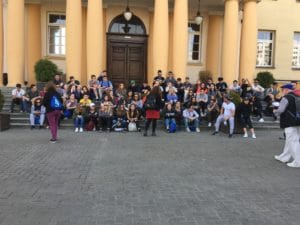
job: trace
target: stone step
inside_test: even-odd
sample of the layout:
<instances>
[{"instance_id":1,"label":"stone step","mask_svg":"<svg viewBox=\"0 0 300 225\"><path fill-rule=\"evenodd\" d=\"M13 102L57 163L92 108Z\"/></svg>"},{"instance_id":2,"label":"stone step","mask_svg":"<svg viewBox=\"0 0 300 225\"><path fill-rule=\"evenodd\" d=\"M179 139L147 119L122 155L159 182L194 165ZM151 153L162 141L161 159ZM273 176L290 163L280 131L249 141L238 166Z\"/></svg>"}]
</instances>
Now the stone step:
<instances>
[{"instance_id":1,"label":"stone step","mask_svg":"<svg viewBox=\"0 0 300 225\"><path fill-rule=\"evenodd\" d=\"M15 113L11 115L11 122L12 126L20 126L18 127L24 126L28 126L29 124L29 114ZM262 123L254 121L253 120L253 125L255 129L279 129L279 123L272 122L268 122L268 121ZM67 119L69 120L62 120L61 122L61 126L66 127L73 127L74 125L74 123L72 119ZM162 129L163 127L164 129L164 122L161 120L159 120L158 123L158 127ZM206 121L203 121L200 125L201 128L208 128L207 123ZM146 122L141 122L141 127L144 127L145 123ZM183 127L183 125L180 126Z\"/></svg>"}]
</instances>

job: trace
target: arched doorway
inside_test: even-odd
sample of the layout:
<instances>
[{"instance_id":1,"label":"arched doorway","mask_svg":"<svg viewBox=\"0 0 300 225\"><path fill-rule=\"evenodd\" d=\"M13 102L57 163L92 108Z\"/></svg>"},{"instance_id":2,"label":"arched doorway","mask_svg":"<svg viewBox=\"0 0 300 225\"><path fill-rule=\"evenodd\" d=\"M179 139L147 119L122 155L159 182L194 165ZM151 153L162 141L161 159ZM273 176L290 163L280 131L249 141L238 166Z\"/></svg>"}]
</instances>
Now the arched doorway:
<instances>
[{"instance_id":1,"label":"arched doorway","mask_svg":"<svg viewBox=\"0 0 300 225\"><path fill-rule=\"evenodd\" d=\"M147 69L147 40L146 29L142 21L137 17L133 15L130 21L126 21L123 15L118 15L111 23L107 35L107 66L108 74L110 78L114 83L116 85L123 82L127 87L131 80L135 80L139 84L147 81L146 73Z\"/></svg>"}]
</instances>

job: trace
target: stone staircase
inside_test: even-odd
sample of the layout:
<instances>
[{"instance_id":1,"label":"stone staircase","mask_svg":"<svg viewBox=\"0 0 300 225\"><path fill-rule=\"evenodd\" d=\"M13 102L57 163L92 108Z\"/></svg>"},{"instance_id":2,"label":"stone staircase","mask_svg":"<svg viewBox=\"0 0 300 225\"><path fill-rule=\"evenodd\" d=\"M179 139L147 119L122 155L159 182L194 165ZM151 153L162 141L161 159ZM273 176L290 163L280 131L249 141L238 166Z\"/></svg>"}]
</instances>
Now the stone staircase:
<instances>
[{"instance_id":1,"label":"stone staircase","mask_svg":"<svg viewBox=\"0 0 300 225\"><path fill-rule=\"evenodd\" d=\"M10 113L10 122L11 128L30 128L29 115L28 113L20 113L18 107L19 106L15 106L15 111L14 113ZM265 122L262 123L258 122L256 118L252 118L254 128L257 129L279 129L279 124L274 122L272 117L264 117ZM4 106L2 110L2 112L9 112L10 108L11 100L11 92L13 88L5 87L0 87L1 91L5 98ZM69 119L70 120L62 120L60 126L60 128L65 129L73 129L74 125L73 126L73 121ZM205 130L207 129L211 130L214 128L209 128L206 121L202 121L200 127ZM162 120L160 120L158 124L158 127L163 128L164 124ZM144 125L144 123L141 123L142 128Z\"/></svg>"}]
</instances>

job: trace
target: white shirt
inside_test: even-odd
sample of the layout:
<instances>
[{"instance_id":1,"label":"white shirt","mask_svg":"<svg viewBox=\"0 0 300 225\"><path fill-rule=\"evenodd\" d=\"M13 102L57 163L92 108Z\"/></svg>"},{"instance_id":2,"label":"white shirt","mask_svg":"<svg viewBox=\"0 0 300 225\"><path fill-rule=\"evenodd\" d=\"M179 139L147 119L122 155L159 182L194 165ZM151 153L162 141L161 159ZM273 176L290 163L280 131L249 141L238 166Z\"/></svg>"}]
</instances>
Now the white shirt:
<instances>
[{"instance_id":1,"label":"white shirt","mask_svg":"<svg viewBox=\"0 0 300 225\"><path fill-rule=\"evenodd\" d=\"M255 92L264 92L265 89L263 87L259 85L252 84L252 90Z\"/></svg>"},{"instance_id":2,"label":"white shirt","mask_svg":"<svg viewBox=\"0 0 300 225\"><path fill-rule=\"evenodd\" d=\"M12 90L12 96L16 96L18 98L23 97L25 95L25 91L22 89L21 88L18 92L17 88L16 88Z\"/></svg>"},{"instance_id":3,"label":"white shirt","mask_svg":"<svg viewBox=\"0 0 300 225\"><path fill-rule=\"evenodd\" d=\"M198 118L199 116L199 115L195 110L191 111L190 111L187 109L186 108L183 112L183 117L186 118L194 117Z\"/></svg>"},{"instance_id":4,"label":"white shirt","mask_svg":"<svg viewBox=\"0 0 300 225\"><path fill-rule=\"evenodd\" d=\"M229 102L229 104L226 104L228 103L223 102L222 107L224 109L224 113L223 113L225 117L231 117L229 116L233 115L233 113L235 110L235 104L233 102Z\"/></svg>"}]
</instances>

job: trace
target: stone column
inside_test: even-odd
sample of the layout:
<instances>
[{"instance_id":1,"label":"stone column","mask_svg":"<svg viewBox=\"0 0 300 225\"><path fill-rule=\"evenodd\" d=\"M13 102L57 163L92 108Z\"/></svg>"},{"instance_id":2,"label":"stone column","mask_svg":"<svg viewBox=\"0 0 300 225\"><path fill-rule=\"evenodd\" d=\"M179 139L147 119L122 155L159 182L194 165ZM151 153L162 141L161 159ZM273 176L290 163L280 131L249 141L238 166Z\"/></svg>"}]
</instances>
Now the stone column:
<instances>
[{"instance_id":1,"label":"stone column","mask_svg":"<svg viewBox=\"0 0 300 225\"><path fill-rule=\"evenodd\" d=\"M28 4L27 6L26 4L27 12L27 18L26 23L27 21L25 36L26 43L25 54L25 63L27 70L28 76L27 80L29 83L29 85L36 83L34 68L35 63L42 57L42 52L41 47L42 49L41 26L41 5L39 4Z\"/></svg>"},{"instance_id":2,"label":"stone column","mask_svg":"<svg viewBox=\"0 0 300 225\"><path fill-rule=\"evenodd\" d=\"M224 79L227 83L232 83L232 81L238 77L237 65L238 51L238 28L239 18L238 14L239 8L239 0L225 0L225 4L224 27L223 39L222 54L222 75Z\"/></svg>"},{"instance_id":3,"label":"stone column","mask_svg":"<svg viewBox=\"0 0 300 225\"><path fill-rule=\"evenodd\" d=\"M4 38L3 37L4 32L3 31L3 4L1 0L0 5L0 86L4 85L3 84L2 78L3 70L3 56L4 52L3 45Z\"/></svg>"},{"instance_id":4,"label":"stone column","mask_svg":"<svg viewBox=\"0 0 300 225\"><path fill-rule=\"evenodd\" d=\"M243 16L242 33L241 42L240 69L240 79L245 78L249 79L249 81L252 81L255 76L256 59L257 33L257 0L244 0L244 11Z\"/></svg>"},{"instance_id":5,"label":"stone column","mask_svg":"<svg viewBox=\"0 0 300 225\"><path fill-rule=\"evenodd\" d=\"M24 44L25 40L24 35L24 31L25 27L24 20L25 9L24 4L24 0L8 0L7 17L7 54L8 86L15 86L17 82L23 84L24 80Z\"/></svg>"},{"instance_id":6,"label":"stone column","mask_svg":"<svg viewBox=\"0 0 300 225\"><path fill-rule=\"evenodd\" d=\"M168 69L168 57L169 35L169 19L168 4L168 0L155 0L154 14L153 35L153 67L154 69L153 73L157 73L155 72L160 69L164 72L165 74ZM152 82L152 80L148 80L148 82ZM150 76L151 78L154 74Z\"/></svg>"},{"instance_id":7,"label":"stone column","mask_svg":"<svg viewBox=\"0 0 300 225\"><path fill-rule=\"evenodd\" d=\"M188 21L188 1L186 0L175 0L174 16L173 29L173 71L176 76L177 77L181 77L182 79L187 76L187 59L188 37L188 33L187 29Z\"/></svg>"},{"instance_id":8,"label":"stone column","mask_svg":"<svg viewBox=\"0 0 300 225\"><path fill-rule=\"evenodd\" d=\"M103 59L102 60L103 46L103 34L104 30L103 25L103 11L102 0L89 0L88 4L87 21L87 75L89 80L90 76L90 75L95 74L96 76L104 69L104 65L102 65Z\"/></svg>"},{"instance_id":9,"label":"stone column","mask_svg":"<svg viewBox=\"0 0 300 225\"><path fill-rule=\"evenodd\" d=\"M67 73L67 77L74 76L77 80L81 81L82 49L82 9L81 0L67 0L66 19L66 59Z\"/></svg>"},{"instance_id":10,"label":"stone column","mask_svg":"<svg viewBox=\"0 0 300 225\"><path fill-rule=\"evenodd\" d=\"M223 16L214 15L210 15L209 18L208 34L207 47L206 66L207 70L211 72L213 76L213 80L216 81L221 72L220 69L221 69L220 64L221 66L221 58L222 38L222 34Z\"/></svg>"}]
</instances>

